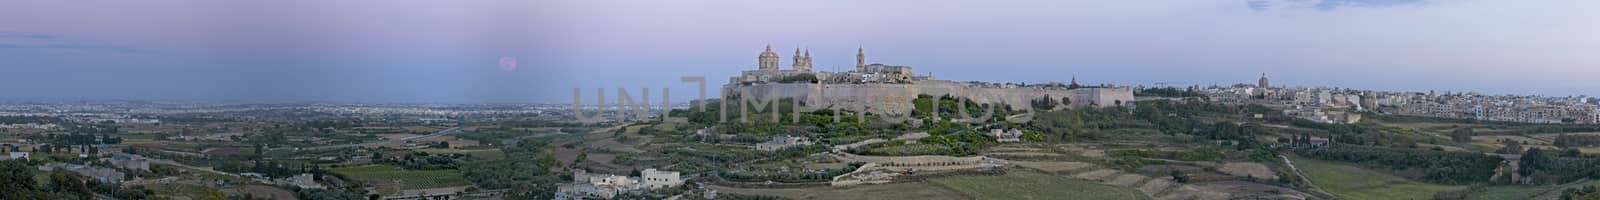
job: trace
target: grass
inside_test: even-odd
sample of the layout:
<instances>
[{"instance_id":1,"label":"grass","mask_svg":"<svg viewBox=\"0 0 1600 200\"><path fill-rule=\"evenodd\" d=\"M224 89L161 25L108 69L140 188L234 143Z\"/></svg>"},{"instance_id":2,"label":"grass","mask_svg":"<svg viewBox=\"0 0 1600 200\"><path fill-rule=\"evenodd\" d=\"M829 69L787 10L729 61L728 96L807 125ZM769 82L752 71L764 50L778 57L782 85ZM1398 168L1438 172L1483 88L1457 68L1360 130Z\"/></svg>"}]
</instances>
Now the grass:
<instances>
[{"instance_id":1,"label":"grass","mask_svg":"<svg viewBox=\"0 0 1600 200\"><path fill-rule=\"evenodd\" d=\"M1135 189L1107 185L1060 176L1050 175L1027 171L1010 171L1004 175L992 176L957 176L932 179L932 182L948 187L974 199L1151 199Z\"/></svg>"},{"instance_id":2,"label":"grass","mask_svg":"<svg viewBox=\"0 0 1600 200\"><path fill-rule=\"evenodd\" d=\"M1418 182L1395 176L1335 162L1293 157L1293 161L1300 170L1307 175L1311 182L1320 188L1342 199L1370 199L1374 200L1389 199L1432 199L1434 193L1465 188L1464 186L1441 185Z\"/></svg>"},{"instance_id":3,"label":"grass","mask_svg":"<svg viewBox=\"0 0 1600 200\"><path fill-rule=\"evenodd\" d=\"M1546 191L1559 189L1562 187L1556 186L1517 186L1495 186L1483 188L1483 191L1474 192L1469 195L1465 195L1467 199L1480 200L1509 199L1526 199L1534 196ZM1554 191L1559 195L1560 191Z\"/></svg>"},{"instance_id":4,"label":"grass","mask_svg":"<svg viewBox=\"0 0 1600 200\"><path fill-rule=\"evenodd\" d=\"M438 131L443 129L440 128L424 126L407 126L402 128L408 131L415 132L422 132L429 133Z\"/></svg>"},{"instance_id":5,"label":"grass","mask_svg":"<svg viewBox=\"0 0 1600 200\"><path fill-rule=\"evenodd\" d=\"M1034 169L1052 173L1057 173L1075 171L1095 167L1091 164L1082 162L1062 161L1022 161L1009 161L1009 163L1020 167Z\"/></svg>"},{"instance_id":6,"label":"grass","mask_svg":"<svg viewBox=\"0 0 1600 200\"><path fill-rule=\"evenodd\" d=\"M1557 185L1498 185L1479 188L1473 188L1464 195L1465 199L1474 200L1516 199L1558 199L1564 189L1571 188L1581 188L1585 186L1594 185L1600 182L1595 180L1586 180Z\"/></svg>"},{"instance_id":7,"label":"grass","mask_svg":"<svg viewBox=\"0 0 1600 200\"><path fill-rule=\"evenodd\" d=\"M944 145L922 143L918 144L908 144L892 145L877 147L870 147L866 150L866 154L873 155L900 156L927 155L941 155L952 150L950 147Z\"/></svg>"},{"instance_id":8,"label":"grass","mask_svg":"<svg viewBox=\"0 0 1600 200\"><path fill-rule=\"evenodd\" d=\"M477 160L492 160L505 158L505 153L499 149L489 148L481 148L477 149L422 149L417 151L425 152L431 154L443 154L458 153L468 155Z\"/></svg>"},{"instance_id":9,"label":"grass","mask_svg":"<svg viewBox=\"0 0 1600 200\"><path fill-rule=\"evenodd\" d=\"M401 183L401 189L417 189L447 187L468 185L472 184L466 180L462 172L455 170L408 170L389 165L366 165L361 166L338 168L332 169L331 171L345 176L361 183L372 181L387 182L396 182Z\"/></svg>"},{"instance_id":10,"label":"grass","mask_svg":"<svg viewBox=\"0 0 1600 200\"><path fill-rule=\"evenodd\" d=\"M775 196L787 199L819 199L842 200L879 200L883 199L900 200L956 200L969 199L954 191L926 182L907 182L876 185L861 185L838 188L828 186L805 188L737 188L711 185L707 187L721 192L737 194Z\"/></svg>"},{"instance_id":11,"label":"grass","mask_svg":"<svg viewBox=\"0 0 1600 200\"><path fill-rule=\"evenodd\" d=\"M157 184L148 184L143 186L158 196L166 197L169 199L177 199L171 197L184 197L190 199L203 199L207 192L218 190L213 187L180 183L159 183Z\"/></svg>"}]
</instances>

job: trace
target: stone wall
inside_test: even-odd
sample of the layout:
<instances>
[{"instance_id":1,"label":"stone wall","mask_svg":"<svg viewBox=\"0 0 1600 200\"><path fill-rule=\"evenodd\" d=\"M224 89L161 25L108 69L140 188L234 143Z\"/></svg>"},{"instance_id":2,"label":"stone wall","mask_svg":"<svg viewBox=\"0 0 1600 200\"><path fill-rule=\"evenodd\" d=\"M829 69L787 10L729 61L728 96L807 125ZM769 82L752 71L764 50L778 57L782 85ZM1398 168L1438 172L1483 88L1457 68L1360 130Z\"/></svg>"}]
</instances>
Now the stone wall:
<instances>
[{"instance_id":1,"label":"stone wall","mask_svg":"<svg viewBox=\"0 0 1600 200\"><path fill-rule=\"evenodd\" d=\"M853 110L867 110L874 113L883 113L895 115L907 114L914 109L911 101L921 94L936 96L948 95L967 98L974 102L982 104L993 104L998 103L1010 105L1015 109L1030 109L1030 101L1047 96L1058 100L1063 97L1067 97L1071 100L1070 107L1109 107L1132 103L1134 99L1131 88L1089 88L1067 89L1047 89L1024 87L987 87L976 84L942 81L923 81L912 84L846 84L774 83L747 85L725 85L722 89L723 97L741 97L745 94L760 97L771 97L775 99L790 98L804 100L803 105L818 108L827 108ZM975 114L983 111L968 111ZM755 100L766 101L767 99L758 98Z\"/></svg>"}]
</instances>

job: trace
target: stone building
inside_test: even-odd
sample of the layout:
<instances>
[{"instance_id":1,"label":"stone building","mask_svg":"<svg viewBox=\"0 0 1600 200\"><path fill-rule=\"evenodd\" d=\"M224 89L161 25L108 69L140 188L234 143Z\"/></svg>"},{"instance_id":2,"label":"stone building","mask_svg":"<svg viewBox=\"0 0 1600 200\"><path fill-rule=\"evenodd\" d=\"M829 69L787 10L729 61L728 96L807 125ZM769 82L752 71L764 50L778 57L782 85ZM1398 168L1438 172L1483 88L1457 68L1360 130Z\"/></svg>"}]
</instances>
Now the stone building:
<instances>
[{"instance_id":1,"label":"stone building","mask_svg":"<svg viewBox=\"0 0 1600 200\"><path fill-rule=\"evenodd\" d=\"M747 93L759 101L788 98L803 101L804 106L851 110L894 115L909 113L911 109L911 101L920 95L941 96L948 95L966 98L980 104L1001 104L1025 108L1031 100L1046 97L1070 99L1066 107L1109 107L1130 105L1134 100L1131 88L1104 86L1079 86L1074 79L1073 87L949 81L934 79L933 74L917 75L911 66L901 66L867 62L864 48L858 48L855 70L840 72L812 71L813 62L808 50L796 49L791 69L779 69L778 59L780 55L772 51L770 45L758 57L758 69L742 71L738 76L731 77L721 90L724 99L740 98Z\"/></svg>"},{"instance_id":2,"label":"stone building","mask_svg":"<svg viewBox=\"0 0 1600 200\"><path fill-rule=\"evenodd\" d=\"M671 171L660 171L652 168L641 171L641 175L645 186L652 189L655 189L671 187L675 187L684 184L680 176L679 172Z\"/></svg>"},{"instance_id":3,"label":"stone building","mask_svg":"<svg viewBox=\"0 0 1600 200\"><path fill-rule=\"evenodd\" d=\"M805 72L812 72L812 59L809 52L809 49L806 50L803 56L802 55L800 49L797 48L795 53L794 60L792 65L792 69L796 71Z\"/></svg>"},{"instance_id":4,"label":"stone building","mask_svg":"<svg viewBox=\"0 0 1600 200\"><path fill-rule=\"evenodd\" d=\"M581 169L573 171L573 182L559 184L554 199L611 199L623 194L637 194L646 192L650 190L669 187L674 187L684 184L678 171L662 171L651 168L641 171L641 177L633 177L605 174L591 174Z\"/></svg>"},{"instance_id":5,"label":"stone building","mask_svg":"<svg viewBox=\"0 0 1600 200\"><path fill-rule=\"evenodd\" d=\"M119 154L113 154L112 158L103 159L106 160L114 166L130 170L145 171L150 171L149 163L149 159L141 157L134 156L126 154Z\"/></svg>"},{"instance_id":6,"label":"stone building","mask_svg":"<svg viewBox=\"0 0 1600 200\"><path fill-rule=\"evenodd\" d=\"M1262 88L1270 88L1269 80L1265 74L1266 73L1262 73L1260 78L1259 78L1257 87Z\"/></svg>"},{"instance_id":7,"label":"stone building","mask_svg":"<svg viewBox=\"0 0 1600 200\"><path fill-rule=\"evenodd\" d=\"M0 156L0 160L20 159L24 160L28 160L30 156L30 152L10 152L6 155L2 156Z\"/></svg>"},{"instance_id":8,"label":"stone building","mask_svg":"<svg viewBox=\"0 0 1600 200\"><path fill-rule=\"evenodd\" d=\"M1022 130L1014 129L1007 130L1001 129L990 129L990 135L997 137L997 142L1021 142L1021 137L1023 134Z\"/></svg>"},{"instance_id":9,"label":"stone building","mask_svg":"<svg viewBox=\"0 0 1600 200\"><path fill-rule=\"evenodd\" d=\"M815 144L809 138L790 136L774 136L768 141L756 144L755 149L762 151L776 151L788 148Z\"/></svg>"},{"instance_id":10,"label":"stone building","mask_svg":"<svg viewBox=\"0 0 1600 200\"><path fill-rule=\"evenodd\" d=\"M758 69L763 71L774 70L779 70L779 57L776 52L772 51L771 47L772 46L768 45L765 50L758 57L759 64Z\"/></svg>"}]
</instances>

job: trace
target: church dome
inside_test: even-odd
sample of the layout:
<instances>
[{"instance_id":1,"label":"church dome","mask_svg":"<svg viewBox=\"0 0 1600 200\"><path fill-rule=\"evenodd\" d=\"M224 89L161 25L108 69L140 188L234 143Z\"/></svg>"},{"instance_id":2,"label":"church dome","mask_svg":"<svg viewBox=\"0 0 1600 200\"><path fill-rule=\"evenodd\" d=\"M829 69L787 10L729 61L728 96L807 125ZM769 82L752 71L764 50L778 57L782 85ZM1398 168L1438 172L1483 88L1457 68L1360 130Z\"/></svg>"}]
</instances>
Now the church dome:
<instances>
[{"instance_id":1,"label":"church dome","mask_svg":"<svg viewBox=\"0 0 1600 200\"><path fill-rule=\"evenodd\" d=\"M1270 87L1269 82L1269 80L1264 73L1263 73L1261 77L1258 81L1258 85L1256 86L1263 88L1268 88Z\"/></svg>"}]
</instances>

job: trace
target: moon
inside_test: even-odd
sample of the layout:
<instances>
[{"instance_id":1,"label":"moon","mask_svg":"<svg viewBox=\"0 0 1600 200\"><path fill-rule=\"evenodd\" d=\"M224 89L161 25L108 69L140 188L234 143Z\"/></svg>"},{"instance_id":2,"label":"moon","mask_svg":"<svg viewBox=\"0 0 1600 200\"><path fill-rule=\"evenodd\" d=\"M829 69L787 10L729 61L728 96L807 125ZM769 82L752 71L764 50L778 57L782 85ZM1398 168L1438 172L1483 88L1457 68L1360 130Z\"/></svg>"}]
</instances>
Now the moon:
<instances>
[{"instance_id":1,"label":"moon","mask_svg":"<svg viewBox=\"0 0 1600 200\"><path fill-rule=\"evenodd\" d=\"M515 71L518 67L516 58L510 57L500 57L498 61L498 67L503 71L508 71L506 72Z\"/></svg>"}]
</instances>

